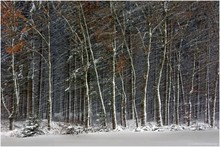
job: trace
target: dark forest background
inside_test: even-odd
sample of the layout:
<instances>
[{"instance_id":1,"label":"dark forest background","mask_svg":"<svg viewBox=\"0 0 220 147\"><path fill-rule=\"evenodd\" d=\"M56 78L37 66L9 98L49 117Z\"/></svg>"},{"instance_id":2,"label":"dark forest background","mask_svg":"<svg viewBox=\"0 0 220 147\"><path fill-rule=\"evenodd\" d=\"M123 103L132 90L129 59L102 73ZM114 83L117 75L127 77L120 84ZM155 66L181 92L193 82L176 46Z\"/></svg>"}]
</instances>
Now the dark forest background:
<instances>
[{"instance_id":1,"label":"dark forest background","mask_svg":"<svg viewBox=\"0 0 220 147\"><path fill-rule=\"evenodd\" d=\"M48 119L48 130L52 121L57 121L83 124L87 127L97 124L104 125L111 123L114 130L119 125L126 126L127 120L135 119L137 127L140 121L142 126L147 126L146 122L155 121L159 126L173 124L181 124L185 123L189 125L196 121L201 121L209 124L214 127L219 118L219 2L212 1L206 2L193 1L187 2L154 2L146 1L138 2L134 1L120 2L96 1L85 2L63 1L39 2L21 1L11 2L1 1L1 8L1 118L10 120L10 129L13 129L13 122L17 120L24 120L30 116L36 116L40 119Z\"/></svg>"}]
</instances>

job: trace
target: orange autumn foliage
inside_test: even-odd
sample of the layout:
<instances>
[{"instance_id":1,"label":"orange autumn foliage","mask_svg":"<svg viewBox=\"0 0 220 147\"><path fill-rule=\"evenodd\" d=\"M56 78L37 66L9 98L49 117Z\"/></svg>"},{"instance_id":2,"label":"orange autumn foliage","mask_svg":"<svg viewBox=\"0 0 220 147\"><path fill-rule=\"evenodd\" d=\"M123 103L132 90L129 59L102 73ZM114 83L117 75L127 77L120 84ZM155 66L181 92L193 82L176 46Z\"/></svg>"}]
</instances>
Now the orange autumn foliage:
<instances>
[{"instance_id":1,"label":"orange autumn foliage","mask_svg":"<svg viewBox=\"0 0 220 147\"><path fill-rule=\"evenodd\" d=\"M22 40L17 43L12 47L7 48L6 51L8 54L11 54L19 52L23 49L26 44L26 41Z\"/></svg>"},{"instance_id":2,"label":"orange autumn foliage","mask_svg":"<svg viewBox=\"0 0 220 147\"><path fill-rule=\"evenodd\" d=\"M116 66L116 72L119 73L123 72L124 71L127 64L128 60L127 60L125 55L121 55L118 59Z\"/></svg>"},{"instance_id":3,"label":"orange autumn foliage","mask_svg":"<svg viewBox=\"0 0 220 147\"><path fill-rule=\"evenodd\" d=\"M13 39L14 40L14 44L13 47L10 43L6 45L6 52L9 54L11 54L19 52L25 47L26 43L26 41L25 40L21 40L19 39L21 34L28 31L32 28L26 25L26 22L29 20L23 15L21 10L15 8L14 3L13 3L10 1L5 1L1 3L1 17L2 31L4 35L3 38L7 39L6 40L10 39L9 40Z\"/></svg>"}]
</instances>

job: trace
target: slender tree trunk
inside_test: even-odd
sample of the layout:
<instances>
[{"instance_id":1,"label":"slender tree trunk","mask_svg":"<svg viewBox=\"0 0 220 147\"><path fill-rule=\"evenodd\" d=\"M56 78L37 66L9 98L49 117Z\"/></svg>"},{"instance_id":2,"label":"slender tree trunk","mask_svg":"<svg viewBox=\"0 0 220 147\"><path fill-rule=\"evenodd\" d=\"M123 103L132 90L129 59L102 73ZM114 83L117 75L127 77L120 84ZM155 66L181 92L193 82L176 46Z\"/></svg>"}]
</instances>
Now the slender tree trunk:
<instances>
[{"instance_id":1,"label":"slender tree trunk","mask_svg":"<svg viewBox=\"0 0 220 147\"><path fill-rule=\"evenodd\" d=\"M11 64L12 68L13 82L14 85L15 99L13 95L12 111L9 117L9 123L10 121L9 126L9 130L13 130L13 123L16 116L16 113L17 109L16 111L18 104L19 106L19 94L17 80L17 76L15 70L15 55L16 54L12 53L12 66ZM12 41L12 46L14 46L14 41Z\"/></svg>"},{"instance_id":2,"label":"slender tree trunk","mask_svg":"<svg viewBox=\"0 0 220 147\"><path fill-rule=\"evenodd\" d=\"M117 122L116 113L115 98L115 93L116 85L115 81L116 73L116 50L117 52L116 45L116 35L114 35L113 36L112 41L113 39L112 46L113 51L112 62L112 70L113 68L112 75L112 100L111 104L112 108L111 107L112 113L112 128L115 129L117 128ZM114 24L113 29L113 33L115 34L116 31L115 20L113 5L113 4L111 1L110 4L111 13L113 17Z\"/></svg>"},{"instance_id":3,"label":"slender tree trunk","mask_svg":"<svg viewBox=\"0 0 220 147\"><path fill-rule=\"evenodd\" d=\"M191 91L189 92L188 105L188 114L187 112L188 116L187 114L187 121L189 127L191 123L192 110L191 99L192 101L192 96L194 92L194 84L195 70L195 61L196 63L195 59L196 61L195 57L195 53L194 52L193 59L194 57L193 62L194 62L193 65L192 77L191 82Z\"/></svg>"},{"instance_id":4,"label":"slender tree trunk","mask_svg":"<svg viewBox=\"0 0 220 147\"><path fill-rule=\"evenodd\" d=\"M144 94L141 105L142 105L142 111L141 109L142 114L141 117L142 115L141 120L141 125L144 126L146 125L147 115L147 105L146 107L147 101L147 88L149 75L150 67L150 59L151 47L152 37L152 33L151 24L149 23L150 28L149 29L149 36L148 47L149 48L145 49L145 59L146 59L145 63L146 71L144 77L145 81L144 86ZM143 43L144 45L144 42ZM145 48L145 45L144 46Z\"/></svg>"},{"instance_id":5,"label":"slender tree trunk","mask_svg":"<svg viewBox=\"0 0 220 147\"><path fill-rule=\"evenodd\" d=\"M171 95L172 80L172 74L171 59L171 46L169 49L169 54L167 54L168 69L168 89L167 100L166 119L167 125L169 125L170 121L170 109Z\"/></svg>"},{"instance_id":6,"label":"slender tree trunk","mask_svg":"<svg viewBox=\"0 0 220 147\"><path fill-rule=\"evenodd\" d=\"M85 110L85 87L82 87L81 90L82 90L81 93L81 109L80 110L81 116L80 120L81 124L84 124L84 120ZM84 81L82 81L82 86L84 83Z\"/></svg>"},{"instance_id":7,"label":"slender tree trunk","mask_svg":"<svg viewBox=\"0 0 220 147\"><path fill-rule=\"evenodd\" d=\"M126 118L127 111L127 107L126 106L127 102L127 98L124 85L124 81L122 76L120 72L119 74L120 74L121 83L122 87L122 93L123 91L122 98L122 102L121 106L122 114L122 122L123 122L122 124L125 128L127 125L127 116Z\"/></svg>"},{"instance_id":8,"label":"slender tree trunk","mask_svg":"<svg viewBox=\"0 0 220 147\"><path fill-rule=\"evenodd\" d=\"M89 47L89 48L91 55L94 68L96 77L97 85L98 86L99 96L100 98L103 111L104 122L103 123L104 126L107 126L107 121L106 110L103 99L102 94L101 88L100 86L99 75L97 69L97 67L95 61L94 54L92 48L92 44L91 46L89 31L88 29L86 20L84 15L84 11L82 7L82 5L80 2L81 11L85 27L86 34Z\"/></svg>"},{"instance_id":9,"label":"slender tree trunk","mask_svg":"<svg viewBox=\"0 0 220 147\"><path fill-rule=\"evenodd\" d=\"M209 81L210 83L209 78L209 71L210 73L209 69L209 65L208 65L210 61L210 49L208 46L207 52L208 56L207 54L207 63L206 78L206 93L207 91L206 95L205 108L205 114L204 112L205 116L205 122L209 124L210 124L210 106L209 102L210 98L209 96L210 96L209 92L210 94Z\"/></svg>"},{"instance_id":10,"label":"slender tree trunk","mask_svg":"<svg viewBox=\"0 0 220 147\"><path fill-rule=\"evenodd\" d=\"M86 47L88 46L85 44L85 48L84 48L86 55L86 64L85 73L85 77L86 93L86 103L85 101L86 109L86 120L85 118L86 123L85 124L86 128L89 128L90 124L90 116L91 110L90 103L89 88L88 74L89 66L90 62L89 64L89 55L88 51ZM85 34L83 34L85 42L86 44L86 38Z\"/></svg>"},{"instance_id":11,"label":"slender tree trunk","mask_svg":"<svg viewBox=\"0 0 220 147\"><path fill-rule=\"evenodd\" d=\"M186 102L185 97L184 86L182 74L181 69L179 71L180 82L181 88L182 104L182 109L183 123L186 123Z\"/></svg>"},{"instance_id":12,"label":"slender tree trunk","mask_svg":"<svg viewBox=\"0 0 220 147\"><path fill-rule=\"evenodd\" d=\"M176 107L175 108L176 104L176 83L175 79L176 73L175 65L175 61L174 61L173 76L172 85L173 93L172 97L173 95L172 106L172 116L171 123L174 124L175 123L176 109L175 111Z\"/></svg>"},{"instance_id":13,"label":"slender tree trunk","mask_svg":"<svg viewBox=\"0 0 220 147\"><path fill-rule=\"evenodd\" d=\"M219 74L219 63L216 63L216 78L213 85L213 93L212 108L212 112L211 123L210 123L213 128L215 127L215 122L216 108L217 93L218 88Z\"/></svg>"},{"instance_id":14,"label":"slender tree trunk","mask_svg":"<svg viewBox=\"0 0 220 147\"><path fill-rule=\"evenodd\" d=\"M81 105L82 93L81 95L82 91L82 88L78 88L80 89L77 91L79 91L77 96L79 97L77 100L77 123L81 122L80 121L81 113Z\"/></svg>"},{"instance_id":15,"label":"slender tree trunk","mask_svg":"<svg viewBox=\"0 0 220 147\"><path fill-rule=\"evenodd\" d=\"M200 107L200 73L198 72L196 76L197 76L197 95L196 102L195 119L198 120L200 115L199 113ZM198 65L197 66L199 70L200 68L200 64L198 60Z\"/></svg>"},{"instance_id":16,"label":"slender tree trunk","mask_svg":"<svg viewBox=\"0 0 220 147\"><path fill-rule=\"evenodd\" d=\"M163 69L166 56L166 52L167 38L167 18L164 19L166 19L164 25L164 34L165 32L164 36L165 34L164 41L164 48L162 60L161 60L159 72L156 80L156 90L155 88L156 96L156 119L158 126L163 126L162 118L161 109L161 105L160 90L160 84L162 76L162 73ZM165 8L166 3L164 3L164 8L166 14L167 12L167 8Z\"/></svg>"},{"instance_id":17,"label":"slender tree trunk","mask_svg":"<svg viewBox=\"0 0 220 147\"><path fill-rule=\"evenodd\" d=\"M163 126L162 120L161 109L161 105L160 90L160 83L162 75L162 71L164 63L164 59L162 59L162 63L160 67L160 70L157 77L156 82L156 90L155 88L156 94L156 119L158 126ZM166 52L164 49L164 54L165 56L165 52Z\"/></svg>"},{"instance_id":18,"label":"slender tree trunk","mask_svg":"<svg viewBox=\"0 0 220 147\"><path fill-rule=\"evenodd\" d=\"M48 12L47 11L48 21L48 25L47 23L48 27L47 25L48 29L48 84L49 84L48 88L49 88L48 90L49 94L47 102L48 103L48 107L47 111L49 112L47 112L48 118L48 130L52 129L51 128L52 112L52 72L51 57L51 43L50 45L51 41L50 30L51 32L50 27L50 11L49 2L47 2Z\"/></svg>"},{"instance_id":19,"label":"slender tree trunk","mask_svg":"<svg viewBox=\"0 0 220 147\"><path fill-rule=\"evenodd\" d=\"M90 102L89 91L88 76L88 72L86 69L85 77L86 91L86 121L85 119L86 123L85 124L86 128L89 128L90 124Z\"/></svg>"},{"instance_id":20,"label":"slender tree trunk","mask_svg":"<svg viewBox=\"0 0 220 147\"><path fill-rule=\"evenodd\" d=\"M176 113L175 112L176 115L176 125L179 125L179 101L180 97L179 99L180 95L180 74L179 76L180 68L180 52L178 52L177 59L178 57L177 71L176 75L177 77L176 82L177 80L177 89L176 104L176 109L175 107Z\"/></svg>"},{"instance_id":21,"label":"slender tree trunk","mask_svg":"<svg viewBox=\"0 0 220 147\"><path fill-rule=\"evenodd\" d=\"M40 114L41 108L40 106L41 102L42 97L41 99L42 95L42 86L41 88L42 84L42 75L43 77L42 68L42 60L40 55L39 67L38 82L38 99L37 97L38 100L35 105L36 105L37 109L36 107L36 112L35 112L38 118L39 116L40 118ZM42 54L42 46L40 49L40 54Z\"/></svg>"},{"instance_id":22,"label":"slender tree trunk","mask_svg":"<svg viewBox=\"0 0 220 147\"><path fill-rule=\"evenodd\" d=\"M112 88L112 104L111 102L112 106L112 110L111 108L112 112L112 128L115 129L117 128L116 112L115 101L115 90L116 86L115 81L115 71L116 73L115 69L116 63L115 64L116 60L116 49L115 47L117 46L114 46L113 49L113 64L112 62L113 70L112 85L113 85Z\"/></svg>"},{"instance_id":23,"label":"slender tree trunk","mask_svg":"<svg viewBox=\"0 0 220 147\"><path fill-rule=\"evenodd\" d=\"M128 87L128 91L129 97L128 101L129 99L128 104L129 108L128 111L129 109L128 113L129 119L132 119L133 121L134 117L134 110L132 102L132 87L133 89L132 84L132 79L131 74L132 76L132 71L131 66L129 66L128 77L129 75L128 79L129 77Z\"/></svg>"},{"instance_id":24,"label":"slender tree trunk","mask_svg":"<svg viewBox=\"0 0 220 147\"><path fill-rule=\"evenodd\" d=\"M73 122L77 121L76 120L77 108L76 109L77 105L77 84L78 83L74 82L74 88L73 103L73 108L72 106L73 112ZM74 56L74 68L77 69L77 59L76 58L78 57ZM74 78L74 81L76 81L76 75Z\"/></svg>"},{"instance_id":25,"label":"slender tree trunk","mask_svg":"<svg viewBox=\"0 0 220 147\"><path fill-rule=\"evenodd\" d=\"M67 102L66 100L67 105L66 103L66 110L67 108L66 113L66 122L69 123L70 121L70 103L71 105L70 101L71 97L70 98L71 94L71 83L69 80L67 83L66 81L66 86L69 88L67 92L66 91L66 96ZM70 64L69 62L66 66L67 70L66 69L67 73L67 76L70 77ZM70 51L68 51L68 55L70 55Z\"/></svg>"},{"instance_id":26,"label":"slender tree trunk","mask_svg":"<svg viewBox=\"0 0 220 147\"><path fill-rule=\"evenodd\" d=\"M167 108L168 104L167 106L168 102L168 84L169 72L168 59L166 55L165 63L166 67L165 72L165 79L164 86L165 84L164 88L164 92L165 90L164 95L164 100L163 115L163 121L164 125L167 125Z\"/></svg>"},{"instance_id":27,"label":"slender tree trunk","mask_svg":"<svg viewBox=\"0 0 220 147\"><path fill-rule=\"evenodd\" d=\"M33 90L32 92L33 88L32 85L33 87L32 81L33 83L32 78L29 77L29 83L28 81L29 85L29 105L28 116L32 116L33 104L32 98L33 96Z\"/></svg>"}]
</instances>

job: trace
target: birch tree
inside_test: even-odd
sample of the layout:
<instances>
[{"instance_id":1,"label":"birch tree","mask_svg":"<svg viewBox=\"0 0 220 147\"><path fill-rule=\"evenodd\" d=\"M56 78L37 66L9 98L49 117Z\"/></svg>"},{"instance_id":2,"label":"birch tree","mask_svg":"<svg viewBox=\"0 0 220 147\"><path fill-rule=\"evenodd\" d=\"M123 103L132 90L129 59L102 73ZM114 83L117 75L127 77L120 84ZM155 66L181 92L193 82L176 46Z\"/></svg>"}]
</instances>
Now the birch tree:
<instances>
[{"instance_id":1,"label":"birch tree","mask_svg":"<svg viewBox=\"0 0 220 147\"><path fill-rule=\"evenodd\" d=\"M15 67L15 57L16 53L20 52L25 47L26 43L26 41L22 39L21 34L25 26L24 24L26 23L27 19L22 15L21 11L17 10L16 11L15 3L17 2L3 2L2 4L1 2L2 11L3 27L5 27L5 31L3 32L5 35L8 40L10 40L7 45L6 52L11 55L11 65L13 82L13 86L15 97L13 95L13 100L12 98L13 103L11 112L9 111L8 111L9 119L9 130L12 130L13 128L13 123L16 117L16 113L17 114L20 101L20 94L19 89L18 76ZM10 109L7 109L5 106L6 110L8 110ZM21 29L17 28L20 27ZM1 91L3 90L2 88ZM2 96L3 98L3 93Z\"/></svg>"},{"instance_id":2,"label":"birch tree","mask_svg":"<svg viewBox=\"0 0 220 147\"><path fill-rule=\"evenodd\" d=\"M100 85L99 75L98 73L96 64L94 54L92 49L92 45L90 39L89 31L88 29L86 20L83 9L81 2L80 5L80 11L82 15L83 22L85 26L85 30L88 43L89 49L91 55L92 61L94 67L96 78L97 85L98 87L99 95L103 111L104 119L103 125L106 126L107 126L106 110L105 107L102 95L102 93Z\"/></svg>"},{"instance_id":3,"label":"birch tree","mask_svg":"<svg viewBox=\"0 0 220 147\"><path fill-rule=\"evenodd\" d=\"M211 120L210 124L214 129L215 125L216 113L216 106L217 92L218 87L219 75L219 63L216 63L216 76L215 80L213 84L213 88L212 99L212 111L211 115L212 113L211 117L212 115L210 122Z\"/></svg>"},{"instance_id":4,"label":"birch tree","mask_svg":"<svg viewBox=\"0 0 220 147\"><path fill-rule=\"evenodd\" d=\"M166 15L168 8L167 9L168 5L168 2L164 2L164 13L165 17L164 26L164 45L163 54L160 65L159 71L157 75L156 84L155 90L156 94L156 119L158 126L163 126L162 117L161 110L161 106L160 89L160 85L162 74L163 69L165 61L166 54L167 36L167 20Z\"/></svg>"}]
</instances>

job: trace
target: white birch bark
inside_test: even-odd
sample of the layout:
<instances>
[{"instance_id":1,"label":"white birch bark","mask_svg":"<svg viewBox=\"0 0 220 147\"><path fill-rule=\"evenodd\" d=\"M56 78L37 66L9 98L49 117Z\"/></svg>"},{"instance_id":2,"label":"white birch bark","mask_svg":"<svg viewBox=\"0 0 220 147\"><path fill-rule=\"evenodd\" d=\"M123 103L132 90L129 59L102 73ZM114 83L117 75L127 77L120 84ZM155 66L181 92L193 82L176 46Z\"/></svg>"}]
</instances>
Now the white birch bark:
<instances>
[{"instance_id":1,"label":"white birch bark","mask_svg":"<svg viewBox=\"0 0 220 147\"><path fill-rule=\"evenodd\" d=\"M219 74L219 65L217 62L216 67L216 77L215 81L213 85L213 93L212 108L212 116L210 121L212 122L210 123L213 128L215 127L215 122L216 108L217 93L218 88Z\"/></svg>"}]
</instances>

